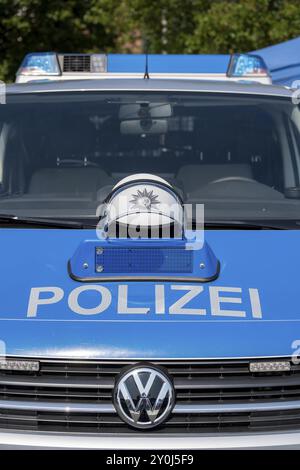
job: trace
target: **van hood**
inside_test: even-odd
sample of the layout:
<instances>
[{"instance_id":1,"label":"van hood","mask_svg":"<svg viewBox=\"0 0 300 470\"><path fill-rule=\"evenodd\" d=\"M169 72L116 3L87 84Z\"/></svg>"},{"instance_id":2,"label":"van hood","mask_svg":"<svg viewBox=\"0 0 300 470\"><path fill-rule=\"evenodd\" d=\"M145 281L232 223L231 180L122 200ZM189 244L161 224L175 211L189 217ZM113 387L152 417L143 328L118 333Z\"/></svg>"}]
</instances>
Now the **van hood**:
<instances>
[{"instance_id":1,"label":"van hood","mask_svg":"<svg viewBox=\"0 0 300 470\"><path fill-rule=\"evenodd\" d=\"M205 235L206 240L220 262L220 272L217 279L208 283L176 282L105 282L82 283L71 278L68 271L68 263L80 243L94 237L94 230L1 229L0 234L0 300L0 344L3 355L24 357L118 359L216 358L292 356L300 345L300 232L263 230L254 231L230 230L207 231ZM102 313L95 313L94 307L101 301L97 287L101 284L106 290L108 299ZM73 291L82 286L88 287L79 294ZM78 311L79 302L83 310ZM54 299L54 292L60 293Z\"/></svg>"}]
</instances>

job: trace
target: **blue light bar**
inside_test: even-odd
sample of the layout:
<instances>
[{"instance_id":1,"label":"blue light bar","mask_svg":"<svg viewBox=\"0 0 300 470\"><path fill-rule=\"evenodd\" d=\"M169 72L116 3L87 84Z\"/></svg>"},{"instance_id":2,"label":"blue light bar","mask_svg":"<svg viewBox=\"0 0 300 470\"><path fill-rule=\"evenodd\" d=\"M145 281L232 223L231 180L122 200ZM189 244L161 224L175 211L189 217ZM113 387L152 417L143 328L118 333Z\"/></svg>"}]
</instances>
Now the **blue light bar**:
<instances>
[{"instance_id":1,"label":"blue light bar","mask_svg":"<svg viewBox=\"0 0 300 470\"><path fill-rule=\"evenodd\" d=\"M24 59L18 72L24 75L54 75L59 76L61 73L56 53L48 52L50 53L31 53L26 55Z\"/></svg>"},{"instance_id":2,"label":"blue light bar","mask_svg":"<svg viewBox=\"0 0 300 470\"><path fill-rule=\"evenodd\" d=\"M247 78L269 77L269 73L266 65L264 61L261 57L257 55L243 54L233 54L231 58L227 72L227 77Z\"/></svg>"},{"instance_id":3,"label":"blue light bar","mask_svg":"<svg viewBox=\"0 0 300 470\"><path fill-rule=\"evenodd\" d=\"M60 79L118 78L123 77L136 78L145 74L146 58L145 54L91 54L59 53L51 52L43 53L39 52L26 55L17 74L17 82L22 83L34 80L41 80ZM148 69L151 78L183 78L218 80L249 78L264 83L271 83L268 70L264 61L260 56L252 54L216 55L176 54L148 54Z\"/></svg>"},{"instance_id":4,"label":"blue light bar","mask_svg":"<svg viewBox=\"0 0 300 470\"><path fill-rule=\"evenodd\" d=\"M183 55L175 54L148 54L148 65L150 74L196 74L226 74L230 57L229 55L205 55L187 54ZM112 73L139 73L143 74L145 70L145 54L108 54L107 59L107 72Z\"/></svg>"}]
</instances>

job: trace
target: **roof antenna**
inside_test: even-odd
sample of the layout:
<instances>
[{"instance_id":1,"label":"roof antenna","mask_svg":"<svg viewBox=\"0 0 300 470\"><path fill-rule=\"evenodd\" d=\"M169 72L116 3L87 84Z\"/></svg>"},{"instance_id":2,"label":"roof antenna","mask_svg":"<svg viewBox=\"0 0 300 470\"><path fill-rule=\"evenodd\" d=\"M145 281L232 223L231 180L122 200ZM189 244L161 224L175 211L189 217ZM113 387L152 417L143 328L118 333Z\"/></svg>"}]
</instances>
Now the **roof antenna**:
<instances>
[{"instance_id":1,"label":"roof antenna","mask_svg":"<svg viewBox=\"0 0 300 470\"><path fill-rule=\"evenodd\" d=\"M148 60L148 42L146 38L144 41L145 60L145 68L144 79L150 79L149 73Z\"/></svg>"}]
</instances>

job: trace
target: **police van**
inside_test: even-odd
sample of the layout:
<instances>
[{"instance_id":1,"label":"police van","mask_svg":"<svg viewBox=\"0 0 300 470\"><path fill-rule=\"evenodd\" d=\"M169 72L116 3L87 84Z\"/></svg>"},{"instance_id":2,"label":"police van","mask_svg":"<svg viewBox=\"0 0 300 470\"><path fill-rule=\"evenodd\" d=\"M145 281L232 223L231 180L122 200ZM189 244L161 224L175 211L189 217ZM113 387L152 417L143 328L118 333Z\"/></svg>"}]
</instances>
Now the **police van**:
<instances>
[{"instance_id":1,"label":"police van","mask_svg":"<svg viewBox=\"0 0 300 470\"><path fill-rule=\"evenodd\" d=\"M135 449L140 448L300 448L300 308L299 304L300 144L300 107L294 89L273 85L265 63L258 55L209 56L127 55L31 53L23 60L15 83L6 87L5 104L0 104L0 250L1 256L0 359L0 443L2 447Z\"/></svg>"}]
</instances>

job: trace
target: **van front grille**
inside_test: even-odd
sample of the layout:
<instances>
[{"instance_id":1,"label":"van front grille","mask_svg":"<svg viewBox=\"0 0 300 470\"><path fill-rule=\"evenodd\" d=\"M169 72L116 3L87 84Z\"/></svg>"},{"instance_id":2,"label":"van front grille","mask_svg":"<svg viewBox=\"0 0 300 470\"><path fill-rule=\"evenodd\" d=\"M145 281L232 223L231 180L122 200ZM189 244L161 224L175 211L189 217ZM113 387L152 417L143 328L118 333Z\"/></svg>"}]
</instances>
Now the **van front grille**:
<instances>
[{"instance_id":1,"label":"van front grille","mask_svg":"<svg viewBox=\"0 0 300 470\"><path fill-rule=\"evenodd\" d=\"M235 432L286 429L297 429L300 425L300 366L292 363L290 371L282 373L250 373L249 368L249 360L173 361L150 361L154 365L162 367L173 377L176 393L176 405L169 420L151 433L175 433L188 432L195 433L229 431ZM39 372L30 372L0 371L0 428L15 429L48 430L69 432L138 433L122 421L116 413L112 403L112 394L116 377L127 366L141 363L141 361L100 361L46 360L41 359Z\"/></svg>"}]
</instances>

